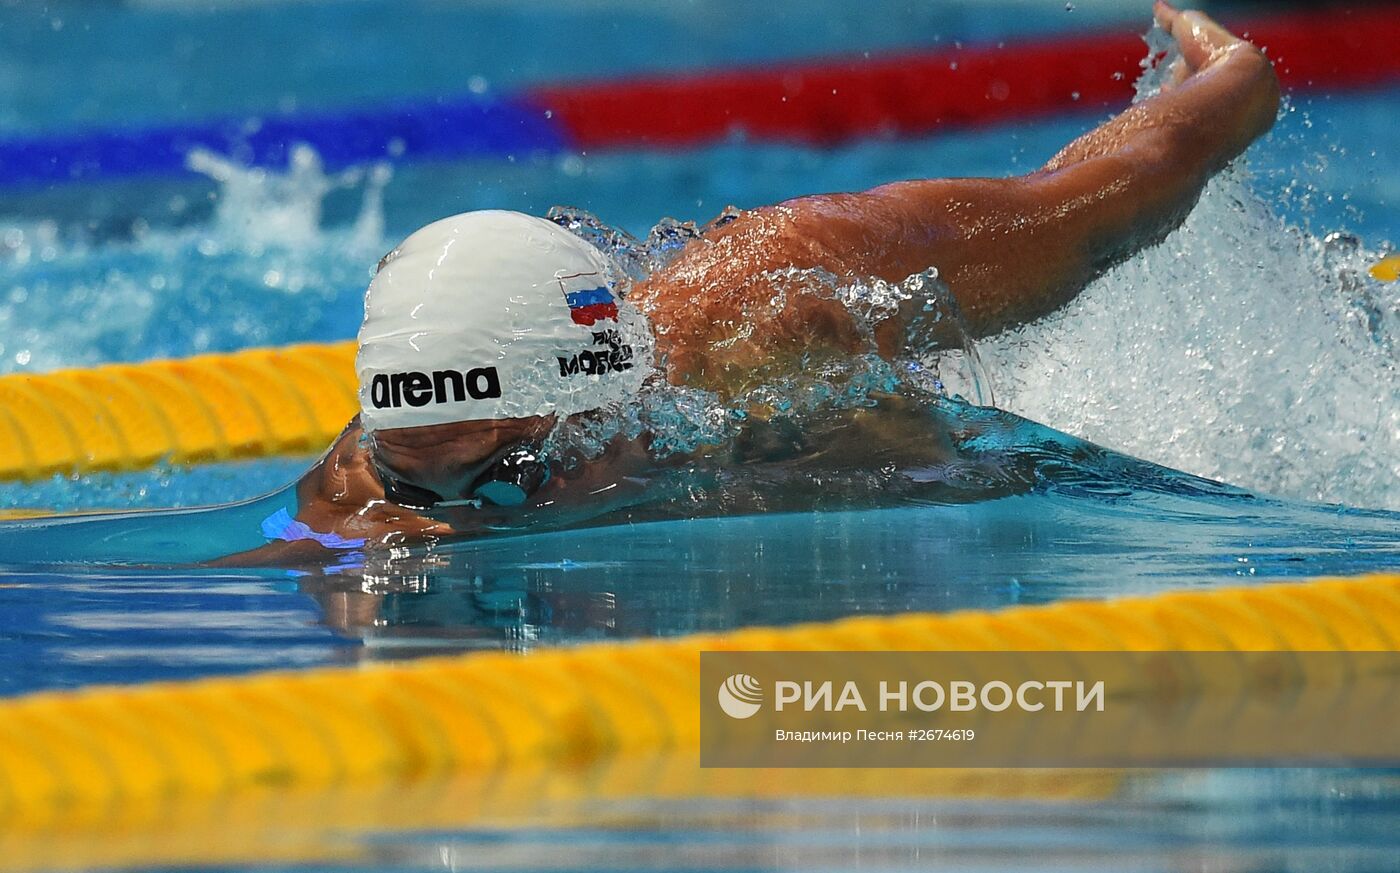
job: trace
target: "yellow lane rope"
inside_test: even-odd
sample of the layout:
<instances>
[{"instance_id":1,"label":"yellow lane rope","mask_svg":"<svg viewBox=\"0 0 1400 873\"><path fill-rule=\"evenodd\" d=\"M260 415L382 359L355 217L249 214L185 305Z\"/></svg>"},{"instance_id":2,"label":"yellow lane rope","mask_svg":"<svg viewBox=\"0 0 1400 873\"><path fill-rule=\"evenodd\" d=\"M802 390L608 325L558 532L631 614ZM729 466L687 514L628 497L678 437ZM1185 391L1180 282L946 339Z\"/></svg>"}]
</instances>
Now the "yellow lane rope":
<instances>
[{"instance_id":1,"label":"yellow lane rope","mask_svg":"<svg viewBox=\"0 0 1400 873\"><path fill-rule=\"evenodd\" d=\"M306 790L255 789L228 796L124 804L108 817L83 824L62 821L45 828L0 830L0 871L113 870L270 864L358 863L370 867L383 866L383 858L363 837L406 832L410 834L551 829L593 831L626 827L652 831L680 824L696 826L699 840L725 813L713 809L696 811L695 799L778 801L806 798L839 798L858 805L862 799L944 798L1022 800L1041 804L1085 804L1122 796L1159 775L1149 770L835 769L701 769L694 755L667 754L608 759L583 768L521 767L497 773ZM769 821L752 812L755 831L793 826L793 810L778 807ZM882 805L862 810L865 829L880 827L875 817L901 814ZM489 850L477 847L476 864L495 869ZM614 855L606 866L614 869L630 867ZM431 843L420 835L410 841Z\"/></svg>"},{"instance_id":2,"label":"yellow lane rope","mask_svg":"<svg viewBox=\"0 0 1400 873\"><path fill-rule=\"evenodd\" d=\"M531 766L578 768L609 758L697 750L701 650L1006 650L1053 651L1172 650L1335 651L1400 649L1400 574L1351 579L1171 593L1103 602L1078 601L996 611L853 618L826 624L548 650L522 657L505 653L484 653L403 663L37 694L0 703L0 830L23 823L105 819L128 804L227 796L255 789L302 789L394 783Z\"/></svg>"},{"instance_id":3,"label":"yellow lane rope","mask_svg":"<svg viewBox=\"0 0 1400 873\"><path fill-rule=\"evenodd\" d=\"M34 479L58 473L137 470L164 461L178 464L312 452L328 446L356 411L353 341L329 344L310 344L126 364L116 364L38 374L0 375L0 479Z\"/></svg>"}]
</instances>

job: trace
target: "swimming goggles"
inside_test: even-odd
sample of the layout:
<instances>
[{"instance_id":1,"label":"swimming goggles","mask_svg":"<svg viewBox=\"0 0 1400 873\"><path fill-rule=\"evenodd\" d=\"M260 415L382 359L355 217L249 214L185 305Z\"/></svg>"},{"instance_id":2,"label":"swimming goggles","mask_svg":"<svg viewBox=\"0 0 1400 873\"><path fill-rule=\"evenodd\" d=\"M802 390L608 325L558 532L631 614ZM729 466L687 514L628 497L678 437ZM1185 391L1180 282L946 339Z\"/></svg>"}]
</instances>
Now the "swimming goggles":
<instances>
[{"instance_id":1,"label":"swimming goggles","mask_svg":"<svg viewBox=\"0 0 1400 873\"><path fill-rule=\"evenodd\" d=\"M399 506L418 511L426 511L457 506L488 504L507 507L520 506L551 478L548 464L543 460L540 445L528 442L505 447L476 466L466 477L471 483L459 498L447 498L431 490L405 481L388 470L377 458L372 456L373 467L383 487L386 499Z\"/></svg>"}]
</instances>

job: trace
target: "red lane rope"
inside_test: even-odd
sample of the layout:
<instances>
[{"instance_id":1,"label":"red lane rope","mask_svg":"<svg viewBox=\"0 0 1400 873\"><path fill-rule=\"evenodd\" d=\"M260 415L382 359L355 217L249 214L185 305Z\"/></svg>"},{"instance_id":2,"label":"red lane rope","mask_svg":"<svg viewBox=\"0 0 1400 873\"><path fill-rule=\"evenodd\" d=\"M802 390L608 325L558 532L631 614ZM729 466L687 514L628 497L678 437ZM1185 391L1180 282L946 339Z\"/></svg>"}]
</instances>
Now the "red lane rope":
<instances>
[{"instance_id":1,"label":"red lane rope","mask_svg":"<svg viewBox=\"0 0 1400 873\"><path fill-rule=\"evenodd\" d=\"M1146 47L1136 33L1112 32L1054 40L860 59L843 59L776 67L539 88L525 96L538 107L550 110L572 144L582 148L692 146L741 133L752 139L826 144L873 135L917 135L943 128L993 123L1076 110L1096 110L1127 103ZM1269 51L1286 86L1316 88L1363 87L1400 77L1400 7L1295 13L1232 24Z\"/></svg>"}]
</instances>

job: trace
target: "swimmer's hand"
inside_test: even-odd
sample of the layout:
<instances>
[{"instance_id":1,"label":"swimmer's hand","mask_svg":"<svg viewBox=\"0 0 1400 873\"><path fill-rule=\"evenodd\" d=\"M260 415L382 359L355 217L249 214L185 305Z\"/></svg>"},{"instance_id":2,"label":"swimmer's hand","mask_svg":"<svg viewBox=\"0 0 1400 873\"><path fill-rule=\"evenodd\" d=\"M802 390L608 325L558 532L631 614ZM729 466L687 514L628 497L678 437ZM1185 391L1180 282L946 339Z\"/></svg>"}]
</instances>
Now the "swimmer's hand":
<instances>
[{"instance_id":1,"label":"swimmer's hand","mask_svg":"<svg viewBox=\"0 0 1400 873\"><path fill-rule=\"evenodd\" d=\"M1196 10L1180 11L1164 0L1155 0L1153 13L1158 26L1171 35L1181 49L1182 61L1177 77L1178 81L1220 59L1230 50L1243 46L1252 47L1248 42L1230 33L1204 13Z\"/></svg>"},{"instance_id":2,"label":"swimmer's hand","mask_svg":"<svg viewBox=\"0 0 1400 873\"><path fill-rule=\"evenodd\" d=\"M1236 93L1244 95L1230 110L1234 121L1238 123L1246 144L1270 129L1277 113L1280 96L1278 81L1272 66L1260 48L1231 33L1203 12L1195 10L1178 10L1165 0L1155 0L1154 16L1159 27L1171 35L1182 52L1162 90L1170 91L1202 73L1223 68L1222 73L1237 83Z\"/></svg>"}]
</instances>

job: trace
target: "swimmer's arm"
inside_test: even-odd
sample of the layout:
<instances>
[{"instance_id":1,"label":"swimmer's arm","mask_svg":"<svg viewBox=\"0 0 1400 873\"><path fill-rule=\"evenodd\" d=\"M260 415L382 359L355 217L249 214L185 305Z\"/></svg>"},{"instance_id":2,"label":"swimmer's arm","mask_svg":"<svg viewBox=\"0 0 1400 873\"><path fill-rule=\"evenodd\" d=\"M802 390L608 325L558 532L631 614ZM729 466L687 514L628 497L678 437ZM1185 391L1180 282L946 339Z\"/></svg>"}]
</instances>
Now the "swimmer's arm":
<instances>
[{"instance_id":1,"label":"swimmer's arm","mask_svg":"<svg viewBox=\"0 0 1400 873\"><path fill-rule=\"evenodd\" d=\"M313 540L297 540L293 541L273 541L257 547L203 562L199 566L214 568L266 568L279 567L288 568L324 566L335 562L335 553Z\"/></svg>"},{"instance_id":2,"label":"swimmer's arm","mask_svg":"<svg viewBox=\"0 0 1400 873\"><path fill-rule=\"evenodd\" d=\"M332 446L289 491L279 493L265 511L284 510L279 518L268 517L260 526L264 542L256 547L233 553L205 563L215 567L301 567L330 565L361 551L366 544L395 545L399 538L409 541L448 535L451 531L445 525L417 513L388 503L363 443L358 417L352 419Z\"/></svg>"},{"instance_id":3,"label":"swimmer's arm","mask_svg":"<svg viewBox=\"0 0 1400 873\"><path fill-rule=\"evenodd\" d=\"M983 335L1045 315L1065 303L1102 272L1175 229L1191 209L1208 179L1271 127L1280 97L1271 64L1257 48L1236 38L1199 13L1179 13L1159 3L1158 17L1181 44L1184 61L1177 83L1164 93L1138 104L1070 144L1040 170L1020 178L927 180L895 183L858 194L808 197L771 208L811 246L809 257L839 271L897 280L933 265L940 270L976 334Z\"/></svg>"}]
</instances>

